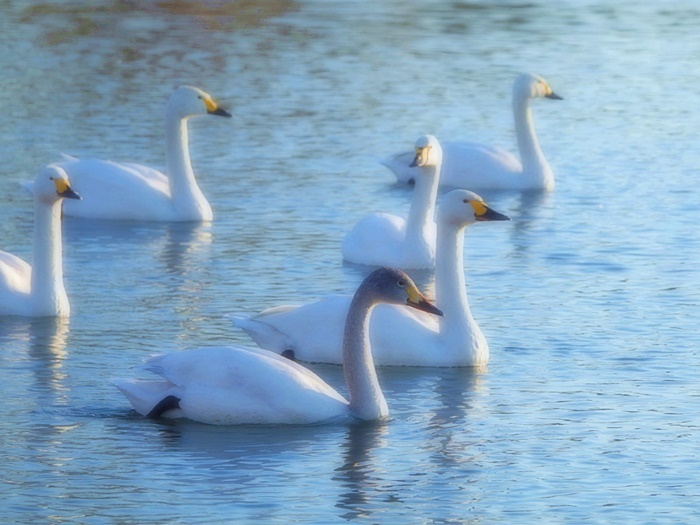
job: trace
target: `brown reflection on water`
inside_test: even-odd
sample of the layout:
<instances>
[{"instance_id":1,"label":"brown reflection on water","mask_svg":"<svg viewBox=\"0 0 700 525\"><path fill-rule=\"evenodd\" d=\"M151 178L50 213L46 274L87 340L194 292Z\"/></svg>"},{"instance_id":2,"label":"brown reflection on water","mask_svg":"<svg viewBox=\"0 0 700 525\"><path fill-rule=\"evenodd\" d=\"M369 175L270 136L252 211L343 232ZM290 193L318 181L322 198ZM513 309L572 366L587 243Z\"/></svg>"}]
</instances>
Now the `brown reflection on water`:
<instances>
[{"instance_id":1,"label":"brown reflection on water","mask_svg":"<svg viewBox=\"0 0 700 525\"><path fill-rule=\"evenodd\" d=\"M40 3L27 7L23 12L22 21L28 23L36 22L42 17L59 15L70 17L70 26L51 30L44 37L45 44L56 45L70 41L76 38L100 34L104 30L110 30L113 26L112 18L103 15L119 15L130 16L146 14L154 16L176 16L189 17L199 28L210 31L233 32L239 30L254 28L263 25L269 19L300 9L296 0L247 0L227 1L207 0L199 1L177 0L167 0L151 2L138 2L126 0L116 0L103 5L63 6ZM124 56L126 60L139 58L136 56Z\"/></svg>"}]
</instances>

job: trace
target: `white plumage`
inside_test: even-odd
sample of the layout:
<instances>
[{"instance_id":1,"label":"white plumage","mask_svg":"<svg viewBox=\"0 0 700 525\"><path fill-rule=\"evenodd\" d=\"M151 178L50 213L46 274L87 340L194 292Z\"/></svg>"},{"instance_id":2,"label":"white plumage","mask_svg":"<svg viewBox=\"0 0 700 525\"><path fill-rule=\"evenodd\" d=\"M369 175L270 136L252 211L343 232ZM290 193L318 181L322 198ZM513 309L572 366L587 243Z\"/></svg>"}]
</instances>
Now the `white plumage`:
<instances>
[{"instance_id":1,"label":"white plumage","mask_svg":"<svg viewBox=\"0 0 700 525\"><path fill-rule=\"evenodd\" d=\"M439 185L474 190L492 189L501 190L553 190L555 185L553 172L540 146L535 130L530 104L531 100L537 98L560 99L543 78L537 75L526 73L516 77L513 88L513 112L520 159L500 147L474 142L443 141L443 162ZM412 182L418 180L415 168L410 167L411 152L402 152L386 159L381 162L394 172L399 182Z\"/></svg>"},{"instance_id":2,"label":"white plumage","mask_svg":"<svg viewBox=\"0 0 700 525\"><path fill-rule=\"evenodd\" d=\"M366 420L385 418L388 414L388 407L379 385L369 345L368 327L369 317L375 305L381 301L404 304L437 314L441 312L427 302L407 275L399 270L380 268L366 278L356 292L347 317L343 347L343 364L350 400L346 400L317 375L301 365L269 351L238 346L196 349L154 357L147 361L144 368L163 378L155 381L131 380L117 380L113 383L120 389L139 413L150 416L184 417L209 424L306 424L351 417Z\"/></svg>"},{"instance_id":3,"label":"white plumage","mask_svg":"<svg viewBox=\"0 0 700 525\"><path fill-rule=\"evenodd\" d=\"M181 86L169 98L166 108L166 145L167 175L153 168L138 164L88 158L80 159L65 155L63 160L56 163L68 173L76 190L85 198L85 202L77 206L66 203L64 213L69 216L98 219L119 220L180 221L210 221L214 217L210 205L197 184L189 153L187 120L191 117L201 115L231 116L228 112L218 107L209 94L193 86ZM25 185L28 189L32 187L30 183Z\"/></svg>"},{"instance_id":4,"label":"white plumage","mask_svg":"<svg viewBox=\"0 0 700 525\"><path fill-rule=\"evenodd\" d=\"M11 253L0 251L0 315L14 315L38 317L43 316L70 316L70 307L63 280L62 242L61 227L61 204L64 198L80 199L79 195L72 190L66 173L59 166L49 165L42 169L34 181L34 228L33 257L32 266Z\"/></svg>"},{"instance_id":5,"label":"white plumage","mask_svg":"<svg viewBox=\"0 0 700 525\"><path fill-rule=\"evenodd\" d=\"M454 190L445 196L439 207L435 277L437 306L445 313L439 320L421 312L394 305L378 305L370 323L370 334L374 361L377 365L398 366L475 366L487 364L489 357L488 344L473 316L468 302L464 274L464 227L475 222L509 219L505 216L488 208L479 196L466 190ZM351 300L348 295L332 295L302 306L282 306L269 309L251 317L231 316L235 325L248 333L258 345L278 353L292 351L297 360L341 364L343 328Z\"/></svg>"},{"instance_id":6,"label":"white plumage","mask_svg":"<svg viewBox=\"0 0 700 525\"><path fill-rule=\"evenodd\" d=\"M442 160L442 151L439 143L435 137L428 135L420 137L417 141L411 165L415 167L415 186L410 210L407 218L385 213L373 213L361 219L345 237L342 244L342 252L345 260L355 263L370 265L385 265L406 268L426 269L434 267L435 249L435 230L434 213Z\"/></svg>"}]
</instances>

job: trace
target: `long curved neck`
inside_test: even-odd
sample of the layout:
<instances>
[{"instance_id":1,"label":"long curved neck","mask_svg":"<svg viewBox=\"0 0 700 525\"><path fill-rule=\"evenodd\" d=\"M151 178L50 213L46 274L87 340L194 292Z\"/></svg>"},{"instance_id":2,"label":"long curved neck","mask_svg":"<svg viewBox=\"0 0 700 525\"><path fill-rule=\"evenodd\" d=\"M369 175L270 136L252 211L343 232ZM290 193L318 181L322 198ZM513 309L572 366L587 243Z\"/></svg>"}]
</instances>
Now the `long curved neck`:
<instances>
[{"instance_id":1,"label":"long curved neck","mask_svg":"<svg viewBox=\"0 0 700 525\"><path fill-rule=\"evenodd\" d=\"M551 169L541 149L535 130L530 103L530 97L514 94L513 103L514 119L520 157L523 168L523 175L532 179L534 183L545 188L553 186L553 177Z\"/></svg>"},{"instance_id":2,"label":"long curved neck","mask_svg":"<svg viewBox=\"0 0 700 525\"><path fill-rule=\"evenodd\" d=\"M432 243L430 236L431 227L434 223L435 208L439 183L440 166L420 168L424 172L417 175L410 209L406 225L406 246L416 249L429 250Z\"/></svg>"},{"instance_id":3,"label":"long curved neck","mask_svg":"<svg viewBox=\"0 0 700 525\"><path fill-rule=\"evenodd\" d=\"M70 314L70 309L63 282L62 249L61 222L60 218L61 208L60 201L48 204L35 198L34 221L34 237L31 279L31 298L34 315L51 315L66 316Z\"/></svg>"},{"instance_id":4,"label":"long curved neck","mask_svg":"<svg viewBox=\"0 0 700 525\"><path fill-rule=\"evenodd\" d=\"M212 220L212 209L198 186L192 167L189 150L187 119L179 117L175 112L168 109L166 113L166 150L167 172L173 205L180 216L185 216L195 220Z\"/></svg>"},{"instance_id":5,"label":"long curved neck","mask_svg":"<svg viewBox=\"0 0 700 525\"><path fill-rule=\"evenodd\" d=\"M436 305L445 313L444 317L439 318L440 336L444 343L446 348L467 356L466 360L472 364L485 364L488 360L488 345L478 325L472 315L468 301L464 272L464 226L441 222L438 228L436 254L435 284L436 288Z\"/></svg>"},{"instance_id":6,"label":"long curved neck","mask_svg":"<svg viewBox=\"0 0 700 525\"><path fill-rule=\"evenodd\" d=\"M369 336L369 321L371 312L375 304L365 299L358 290L351 304L346 321L343 345L343 368L350 398L349 409L354 416L364 420L374 420L388 416L388 407L380 387L372 357Z\"/></svg>"},{"instance_id":7,"label":"long curved neck","mask_svg":"<svg viewBox=\"0 0 700 525\"><path fill-rule=\"evenodd\" d=\"M436 306L444 312L445 316L440 318L441 332L461 322L464 316L471 317L467 296L464 273L464 227L446 222L439 225L437 236L435 280L436 292Z\"/></svg>"}]
</instances>

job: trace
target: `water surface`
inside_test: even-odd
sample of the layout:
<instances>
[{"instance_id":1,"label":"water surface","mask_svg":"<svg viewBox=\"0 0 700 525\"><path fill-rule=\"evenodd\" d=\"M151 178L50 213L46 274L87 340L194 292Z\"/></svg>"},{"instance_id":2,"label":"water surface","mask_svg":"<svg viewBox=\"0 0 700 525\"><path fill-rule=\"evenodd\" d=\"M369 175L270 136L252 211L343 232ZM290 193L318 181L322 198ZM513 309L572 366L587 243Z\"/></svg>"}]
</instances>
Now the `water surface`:
<instances>
[{"instance_id":1,"label":"water surface","mask_svg":"<svg viewBox=\"0 0 700 525\"><path fill-rule=\"evenodd\" d=\"M201 187L214 208L215 221L208 225L119 224L66 219L63 228L66 284L74 311L70 320L0 319L0 432L4 461L0 486L6 523L520 523L690 523L698 520L698 346L699 195L697 134L700 124L698 8L694 2L481 2L403 1L345 3L305 0L230 10L225 4L147 3L137 8L124 3L1 2L2 204L0 208L0 248L31 259L32 202L18 185L61 152L164 166L163 105L173 88L186 82L207 90L235 117L191 120L191 154ZM512 216L512 223L477 224L467 231L466 270L471 306L492 347L487 370L382 369L379 376L393 416L385 423L350 426L216 428L192 423L144 421L108 382L110 377L139 374L133 367L150 354L213 344L250 342L223 315L309 300L329 292L352 292L367 270L341 263L340 242L353 223L369 211L405 212L411 195L376 160L431 132L441 139L477 139L516 149L509 100L513 77L522 70L542 74L565 101L536 101L533 109L540 140L557 176L557 190L548 196L482 192L493 208ZM329 383L345 391L339 367L313 366ZM430 291L431 276L416 277Z\"/></svg>"}]
</instances>

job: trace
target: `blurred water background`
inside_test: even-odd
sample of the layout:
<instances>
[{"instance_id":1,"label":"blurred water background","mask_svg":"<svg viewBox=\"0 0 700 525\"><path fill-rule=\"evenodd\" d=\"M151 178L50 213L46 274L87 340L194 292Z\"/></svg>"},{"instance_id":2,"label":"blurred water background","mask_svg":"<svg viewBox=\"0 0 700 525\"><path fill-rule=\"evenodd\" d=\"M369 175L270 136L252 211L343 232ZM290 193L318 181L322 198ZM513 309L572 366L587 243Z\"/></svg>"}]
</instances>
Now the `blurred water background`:
<instances>
[{"instance_id":1,"label":"blurred water background","mask_svg":"<svg viewBox=\"0 0 700 525\"><path fill-rule=\"evenodd\" d=\"M63 226L66 285L74 312L69 320L0 318L0 416L2 523L427 523L691 523L700 519L698 347L700 112L700 6L694 1L517 0L255 1L45 2L2 0L0 4L0 178L0 248L31 260L32 204L18 182L33 178L40 167L66 153L164 166L163 105L179 84L198 85L234 114L232 119L193 118L190 125L191 152L199 183L214 208L215 222L203 225L122 224L66 219ZM368 270L341 263L341 238L360 217L372 211L406 212L412 188L398 185L377 158L411 146L420 134L431 133L444 140L476 139L516 150L509 95L515 75L525 70L542 74L565 101L536 101L532 107L539 137L558 182L554 194L480 193L495 209L511 216L513 222L477 224L467 230L466 269L471 306L492 347L488 369L381 369L380 378L393 417L386 423L355 426L233 428L143 420L108 382L110 377L136 374L132 367L152 353L223 343L250 343L223 315L309 301L328 292L352 292ZM331 384L345 391L340 367L313 366ZM431 275L415 274L430 294Z\"/></svg>"}]
</instances>

